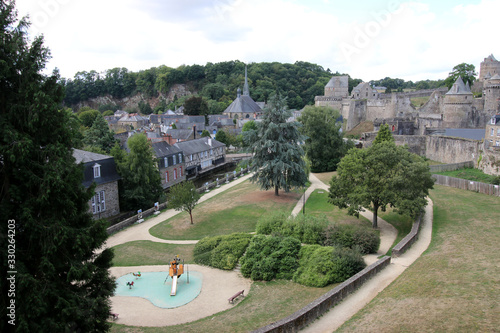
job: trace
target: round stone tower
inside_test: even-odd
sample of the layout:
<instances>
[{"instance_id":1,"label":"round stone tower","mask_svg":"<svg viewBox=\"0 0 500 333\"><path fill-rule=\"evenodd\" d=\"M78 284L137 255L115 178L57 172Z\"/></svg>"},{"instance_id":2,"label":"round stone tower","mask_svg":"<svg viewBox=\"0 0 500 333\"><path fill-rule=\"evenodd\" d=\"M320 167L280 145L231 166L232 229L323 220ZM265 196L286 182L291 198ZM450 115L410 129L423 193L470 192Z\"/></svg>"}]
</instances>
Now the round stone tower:
<instances>
[{"instance_id":1,"label":"round stone tower","mask_svg":"<svg viewBox=\"0 0 500 333\"><path fill-rule=\"evenodd\" d=\"M463 83L462 79L459 77L448 92L444 95L443 110L443 128L463 128L468 127L468 117L472 110L473 96L469 86Z\"/></svg>"},{"instance_id":2,"label":"round stone tower","mask_svg":"<svg viewBox=\"0 0 500 333\"><path fill-rule=\"evenodd\" d=\"M485 82L483 90L484 102L484 110L486 114L492 116L500 112L500 75L496 74L486 81Z\"/></svg>"},{"instance_id":3,"label":"round stone tower","mask_svg":"<svg viewBox=\"0 0 500 333\"><path fill-rule=\"evenodd\" d=\"M496 60L494 56L491 53L491 55L486 58L485 58L483 62L481 62L480 67L479 80L482 81L491 77L495 76L496 74L500 74L500 61Z\"/></svg>"}]
</instances>

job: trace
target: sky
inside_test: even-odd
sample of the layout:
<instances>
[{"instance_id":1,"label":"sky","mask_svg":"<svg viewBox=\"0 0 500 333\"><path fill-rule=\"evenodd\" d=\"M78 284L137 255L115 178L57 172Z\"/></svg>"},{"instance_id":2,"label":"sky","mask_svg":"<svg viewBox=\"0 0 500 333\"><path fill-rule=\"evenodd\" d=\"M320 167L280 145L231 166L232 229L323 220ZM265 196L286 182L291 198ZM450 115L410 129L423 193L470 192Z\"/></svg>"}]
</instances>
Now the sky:
<instances>
[{"instance_id":1,"label":"sky","mask_svg":"<svg viewBox=\"0 0 500 333\"><path fill-rule=\"evenodd\" d=\"M52 57L47 66L48 73L57 67L64 78L73 78L77 72L95 70L100 72L117 67L124 67L131 71L138 71L163 65L170 67L238 60L248 63L259 62L293 63L297 61L305 61L367 81L388 77L414 81L445 79L454 66L463 63L474 64L478 73L480 62L491 54L500 59L499 27L497 23L500 4L498 0L422 0L408 1L386 0L113 0L16 0L19 17L28 15L32 24L29 31L31 36L42 34Z\"/></svg>"}]
</instances>

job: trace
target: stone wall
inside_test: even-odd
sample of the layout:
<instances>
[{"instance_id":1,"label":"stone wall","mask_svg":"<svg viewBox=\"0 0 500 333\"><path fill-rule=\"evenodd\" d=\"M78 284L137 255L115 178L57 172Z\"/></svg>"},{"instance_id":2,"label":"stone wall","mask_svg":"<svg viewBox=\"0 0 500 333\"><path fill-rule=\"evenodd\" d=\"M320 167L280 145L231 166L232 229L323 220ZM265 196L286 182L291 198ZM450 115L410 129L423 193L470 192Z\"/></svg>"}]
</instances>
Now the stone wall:
<instances>
[{"instance_id":1,"label":"stone wall","mask_svg":"<svg viewBox=\"0 0 500 333\"><path fill-rule=\"evenodd\" d=\"M450 163L455 163L471 161L477 161L480 154L481 146L481 142L476 140L460 138L456 138L441 136L426 136L425 156L430 159L436 161L449 164Z\"/></svg>"},{"instance_id":2,"label":"stone wall","mask_svg":"<svg viewBox=\"0 0 500 333\"><path fill-rule=\"evenodd\" d=\"M484 142L484 149L482 153L478 159L479 163L478 168L487 174L500 176L500 147L493 146L488 142Z\"/></svg>"},{"instance_id":3,"label":"stone wall","mask_svg":"<svg viewBox=\"0 0 500 333\"><path fill-rule=\"evenodd\" d=\"M111 217L120 214L119 203L118 182L116 181L99 185L95 189L96 193L100 191L105 191L105 211L100 213L93 214L93 219L106 218ZM89 210L92 215L92 205L90 200L89 202Z\"/></svg>"}]
</instances>

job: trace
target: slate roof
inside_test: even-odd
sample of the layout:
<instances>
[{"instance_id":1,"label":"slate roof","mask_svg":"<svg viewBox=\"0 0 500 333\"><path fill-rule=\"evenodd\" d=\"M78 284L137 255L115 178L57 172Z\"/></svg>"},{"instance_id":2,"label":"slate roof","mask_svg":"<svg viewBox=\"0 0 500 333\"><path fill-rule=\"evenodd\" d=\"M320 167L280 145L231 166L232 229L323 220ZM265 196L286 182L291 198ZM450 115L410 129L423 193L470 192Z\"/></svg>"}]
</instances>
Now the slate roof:
<instances>
[{"instance_id":1,"label":"slate roof","mask_svg":"<svg viewBox=\"0 0 500 333\"><path fill-rule=\"evenodd\" d=\"M347 88L348 86L348 80L346 80L344 76L333 76L329 81L325 87L335 87L335 82L339 81L340 85L339 87L342 87Z\"/></svg>"},{"instance_id":2,"label":"slate roof","mask_svg":"<svg viewBox=\"0 0 500 333\"><path fill-rule=\"evenodd\" d=\"M257 104L250 96L246 95L238 95L236 99L228 106L224 112L225 113L261 113L262 109Z\"/></svg>"},{"instance_id":3,"label":"slate roof","mask_svg":"<svg viewBox=\"0 0 500 333\"><path fill-rule=\"evenodd\" d=\"M498 73L496 74L492 77L491 76L490 80L500 80L500 76Z\"/></svg>"},{"instance_id":4,"label":"slate roof","mask_svg":"<svg viewBox=\"0 0 500 333\"><path fill-rule=\"evenodd\" d=\"M166 134L171 136L173 139L180 140L188 140L191 136L193 134L193 130L191 129L167 129L167 130Z\"/></svg>"},{"instance_id":5,"label":"slate roof","mask_svg":"<svg viewBox=\"0 0 500 333\"><path fill-rule=\"evenodd\" d=\"M73 156L75 159L77 164L82 163L84 164L84 178L82 182L83 186L87 188L94 182L98 185L107 183L119 180L121 178L116 170L116 165L113 157L105 155L89 152L77 149L73 149ZM94 178L93 167L96 163L100 165L101 176L97 178Z\"/></svg>"},{"instance_id":6,"label":"slate roof","mask_svg":"<svg viewBox=\"0 0 500 333\"><path fill-rule=\"evenodd\" d=\"M465 85L460 76L458 78L451 88L446 94L447 95L456 95L458 94L465 95L463 94L472 95L472 93L470 89L471 88L466 85Z\"/></svg>"},{"instance_id":7,"label":"slate roof","mask_svg":"<svg viewBox=\"0 0 500 333\"><path fill-rule=\"evenodd\" d=\"M154 151L157 158L160 158L180 153L182 153L182 151L178 148L174 146L169 145L167 142L163 141L161 142L153 143L152 146Z\"/></svg>"},{"instance_id":8,"label":"slate roof","mask_svg":"<svg viewBox=\"0 0 500 333\"><path fill-rule=\"evenodd\" d=\"M209 137L204 137L198 139L175 143L175 146L184 152L184 155L190 155L209 150L215 148L224 147L226 145L214 139L211 139L212 145L209 145Z\"/></svg>"}]
</instances>

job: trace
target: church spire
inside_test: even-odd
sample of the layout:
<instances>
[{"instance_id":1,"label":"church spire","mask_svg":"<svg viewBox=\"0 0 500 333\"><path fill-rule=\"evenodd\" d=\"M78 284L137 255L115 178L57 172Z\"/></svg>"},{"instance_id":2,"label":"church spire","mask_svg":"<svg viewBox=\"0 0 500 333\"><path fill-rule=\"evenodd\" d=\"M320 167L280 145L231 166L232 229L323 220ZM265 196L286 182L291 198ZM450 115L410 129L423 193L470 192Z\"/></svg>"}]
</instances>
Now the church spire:
<instances>
[{"instance_id":1,"label":"church spire","mask_svg":"<svg viewBox=\"0 0 500 333\"><path fill-rule=\"evenodd\" d=\"M245 64L245 79L243 91L243 95L249 96L249 88L247 74L247 67Z\"/></svg>"}]
</instances>

